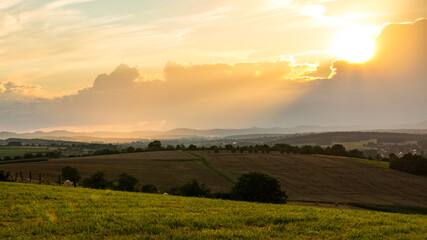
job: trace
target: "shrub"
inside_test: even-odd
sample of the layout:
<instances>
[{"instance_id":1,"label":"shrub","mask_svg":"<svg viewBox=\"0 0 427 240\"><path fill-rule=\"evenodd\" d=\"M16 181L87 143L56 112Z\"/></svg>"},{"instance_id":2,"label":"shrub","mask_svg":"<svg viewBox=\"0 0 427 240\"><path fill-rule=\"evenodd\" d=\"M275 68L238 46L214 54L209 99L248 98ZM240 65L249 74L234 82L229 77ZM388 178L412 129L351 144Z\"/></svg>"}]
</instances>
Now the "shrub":
<instances>
[{"instance_id":1,"label":"shrub","mask_svg":"<svg viewBox=\"0 0 427 240\"><path fill-rule=\"evenodd\" d=\"M100 171L99 171L94 174L90 176L90 177L83 180L82 185L85 187L97 189L104 189L111 186L111 181L107 180L105 177L105 173Z\"/></svg>"},{"instance_id":2,"label":"shrub","mask_svg":"<svg viewBox=\"0 0 427 240\"><path fill-rule=\"evenodd\" d=\"M155 185L151 184L145 184L147 185L143 185L141 191L145 193L157 193L157 189Z\"/></svg>"},{"instance_id":3,"label":"shrub","mask_svg":"<svg viewBox=\"0 0 427 240\"><path fill-rule=\"evenodd\" d=\"M208 187L203 183L200 184L197 180L194 179L182 186L178 189L178 191L171 191L176 193L177 192L177 195L187 196L202 197L210 197L211 193L210 189L206 188Z\"/></svg>"},{"instance_id":4,"label":"shrub","mask_svg":"<svg viewBox=\"0 0 427 240\"><path fill-rule=\"evenodd\" d=\"M232 199L237 200L254 202L277 203L287 203L287 196L286 192L282 191L280 184L278 180L266 174L255 172L250 172L252 173L245 174L240 177L232 189L231 195Z\"/></svg>"},{"instance_id":5,"label":"shrub","mask_svg":"<svg viewBox=\"0 0 427 240\"><path fill-rule=\"evenodd\" d=\"M11 173L10 172L3 169L1 170L0 171L0 181L8 181Z\"/></svg>"},{"instance_id":6,"label":"shrub","mask_svg":"<svg viewBox=\"0 0 427 240\"><path fill-rule=\"evenodd\" d=\"M64 180L69 180L73 182L74 186L75 188L76 186L76 185L79 181L81 177L80 174L77 169L69 166L67 166L62 169L62 176Z\"/></svg>"},{"instance_id":7,"label":"shrub","mask_svg":"<svg viewBox=\"0 0 427 240\"><path fill-rule=\"evenodd\" d=\"M123 173L119 175L117 190L130 191L134 191L134 188L138 181L134 176L128 175L127 173Z\"/></svg>"}]
</instances>

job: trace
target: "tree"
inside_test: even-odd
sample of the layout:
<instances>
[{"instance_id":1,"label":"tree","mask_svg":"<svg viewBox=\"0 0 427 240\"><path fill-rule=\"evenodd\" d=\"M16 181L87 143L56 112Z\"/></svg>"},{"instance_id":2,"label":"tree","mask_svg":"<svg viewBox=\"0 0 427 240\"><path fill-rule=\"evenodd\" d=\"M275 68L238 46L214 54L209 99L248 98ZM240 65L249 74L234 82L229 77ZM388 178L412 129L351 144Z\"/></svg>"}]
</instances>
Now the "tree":
<instances>
[{"instance_id":1,"label":"tree","mask_svg":"<svg viewBox=\"0 0 427 240\"><path fill-rule=\"evenodd\" d=\"M193 179L191 181L179 188L179 195L185 196L204 197L209 197L211 194L211 192L204 183L202 183L200 184L197 180Z\"/></svg>"},{"instance_id":2,"label":"tree","mask_svg":"<svg viewBox=\"0 0 427 240\"><path fill-rule=\"evenodd\" d=\"M77 169L69 166L67 166L62 169L62 174L63 179L72 181L74 185L75 188L76 186L76 185L79 181L81 177L80 174Z\"/></svg>"},{"instance_id":3,"label":"tree","mask_svg":"<svg viewBox=\"0 0 427 240\"><path fill-rule=\"evenodd\" d=\"M340 144L337 144L333 145L330 149L330 153L331 155L340 156L346 156L346 150L344 146Z\"/></svg>"},{"instance_id":4,"label":"tree","mask_svg":"<svg viewBox=\"0 0 427 240\"><path fill-rule=\"evenodd\" d=\"M197 146L193 144L190 144L188 148L186 149L191 150L197 150Z\"/></svg>"},{"instance_id":5,"label":"tree","mask_svg":"<svg viewBox=\"0 0 427 240\"><path fill-rule=\"evenodd\" d=\"M161 148L161 142L157 140L153 141L148 144L148 150L161 150L162 146Z\"/></svg>"},{"instance_id":6,"label":"tree","mask_svg":"<svg viewBox=\"0 0 427 240\"><path fill-rule=\"evenodd\" d=\"M7 146L22 146L22 143L18 141L12 141L8 143Z\"/></svg>"},{"instance_id":7,"label":"tree","mask_svg":"<svg viewBox=\"0 0 427 240\"><path fill-rule=\"evenodd\" d=\"M266 174L257 172L250 172L252 173L245 174L240 177L233 187L231 193L232 199L237 200L254 202L277 203L286 203L288 198L286 192L282 190L280 184L278 180Z\"/></svg>"},{"instance_id":8,"label":"tree","mask_svg":"<svg viewBox=\"0 0 427 240\"><path fill-rule=\"evenodd\" d=\"M111 182L106 179L105 177L105 173L100 171L97 171L96 173L90 176L90 177L83 180L82 185L85 187L99 189L104 189L110 186L111 186Z\"/></svg>"},{"instance_id":9,"label":"tree","mask_svg":"<svg viewBox=\"0 0 427 240\"><path fill-rule=\"evenodd\" d=\"M394 155L395 156L390 156L390 163L389 168L409 173L413 174L422 175L426 175L427 173L427 159L422 156L418 155L414 155L410 153L406 153L403 157L400 158Z\"/></svg>"},{"instance_id":10,"label":"tree","mask_svg":"<svg viewBox=\"0 0 427 240\"><path fill-rule=\"evenodd\" d=\"M123 173L119 175L118 184L117 188L119 189L117 190L130 191L134 191L134 188L138 181L134 176L128 175L127 173Z\"/></svg>"}]
</instances>

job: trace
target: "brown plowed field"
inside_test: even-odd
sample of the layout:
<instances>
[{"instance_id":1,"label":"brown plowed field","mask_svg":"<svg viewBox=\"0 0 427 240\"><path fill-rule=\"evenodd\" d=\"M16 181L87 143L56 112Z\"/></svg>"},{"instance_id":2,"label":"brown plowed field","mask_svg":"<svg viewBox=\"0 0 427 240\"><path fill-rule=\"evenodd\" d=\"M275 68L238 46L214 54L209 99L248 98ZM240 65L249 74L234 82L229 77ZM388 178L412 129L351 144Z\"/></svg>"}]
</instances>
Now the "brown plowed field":
<instances>
[{"instance_id":1,"label":"brown plowed field","mask_svg":"<svg viewBox=\"0 0 427 240\"><path fill-rule=\"evenodd\" d=\"M22 171L26 178L31 170L34 179L38 179L38 174L42 173L45 178L50 178L55 182L62 167L69 165L77 168L81 172L83 179L96 171L105 171L108 178L113 179L123 172L136 176L143 183L152 183L162 190L167 190L175 186L181 185L193 178L206 183L213 191L227 191L231 188L232 184L226 177L235 181L240 175L252 171L264 172L278 179L288 194L290 200L318 201L331 202L355 202L379 204L389 204L419 206L427 207L427 178L408 174L374 165L353 161L342 157L307 155L293 155L273 153L265 154L236 153L226 152L214 153L210 151L199 151L188 153L180 151L159 152L136 153L62 159L55 159L45 162L23 163L2 165L1 167L13 172Z\"/></svg>"}]
</instances>

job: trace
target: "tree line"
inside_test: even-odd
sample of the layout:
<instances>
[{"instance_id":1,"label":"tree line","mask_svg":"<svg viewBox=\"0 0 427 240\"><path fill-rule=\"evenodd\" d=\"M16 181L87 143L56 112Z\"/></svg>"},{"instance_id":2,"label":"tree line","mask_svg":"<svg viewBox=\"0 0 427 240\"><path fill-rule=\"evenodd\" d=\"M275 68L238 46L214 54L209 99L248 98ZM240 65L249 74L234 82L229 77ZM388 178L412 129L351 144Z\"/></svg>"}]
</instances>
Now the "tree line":
<instances>
[{"instance_id":1,"label":"tree line","mask_svg":"<svg viewBox=\"0 0 427 240\"><path fill-rule=\"evenodd\" d=\"M390 154L389 158L390 160L390 168L393 169L413 174L420 175L427 175L427 158L424 157L419 155L408 153L400 157L399 157L394 154Z\"/></svg>"},{"instance_id":2,"label":"tree line","mask_svg":"<svg viewBox=\"0 0 427 240\"><path fill-rule=\"evenodd\" d=\"M288 197L285 191L282 190L278 180L264 173L252 172L247 174L243 174L234 185L230 192L213 192L207 187L205 183L200 183L194 179L183 185L175 187L169 190L168 194L191 197L200 197L232 200L271 203L286 203ZM133 176L126 173L119 174L118 179L112 180L107 179L104 172L98 171L82 181L81 185L86 188L101 189L108 189L124 191L151 193L159 193L156 186L152 184L142 184ZM76 168L68 166L62 169L62 174L63 178L72 181L75 187L81 178L80 174Z\"/></svg>"}]
</instances>

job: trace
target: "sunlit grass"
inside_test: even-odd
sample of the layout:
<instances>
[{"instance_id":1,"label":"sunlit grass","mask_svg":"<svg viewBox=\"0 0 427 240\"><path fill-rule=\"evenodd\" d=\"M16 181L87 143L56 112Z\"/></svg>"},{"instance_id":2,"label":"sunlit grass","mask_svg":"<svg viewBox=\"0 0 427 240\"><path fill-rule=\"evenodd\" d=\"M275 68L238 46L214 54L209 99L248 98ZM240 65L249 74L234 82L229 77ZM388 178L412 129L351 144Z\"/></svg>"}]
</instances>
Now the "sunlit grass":
<instances>
[{"instance_id":1,"label":"sunlit grass","mask_svg":"<svg viewBox=\"0 0 427 240\"><path fill-rule=\"evenodd\" d=\"M119 239L136 239L143 238L166 239L316 239L423 239L427 232L427 217L422 215L407 215L358 210L346 210L284 205L263 204L206 199L123 192L30 184L8 183L0 183L0 239L94 239L98 238Z\"/></svg>"}]
</instances>

